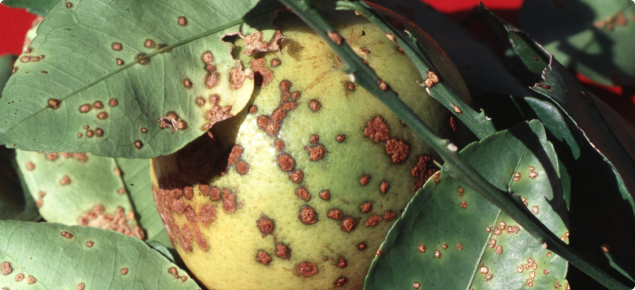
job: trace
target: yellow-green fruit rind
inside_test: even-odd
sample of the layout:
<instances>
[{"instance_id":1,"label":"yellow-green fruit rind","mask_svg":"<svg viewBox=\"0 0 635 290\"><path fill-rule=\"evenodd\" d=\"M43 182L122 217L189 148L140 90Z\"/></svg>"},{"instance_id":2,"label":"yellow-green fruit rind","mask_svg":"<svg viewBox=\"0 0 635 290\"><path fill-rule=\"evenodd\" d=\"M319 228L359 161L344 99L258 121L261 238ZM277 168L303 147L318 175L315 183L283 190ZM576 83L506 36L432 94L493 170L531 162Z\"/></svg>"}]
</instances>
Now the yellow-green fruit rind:
<instances>
[{"instance_id":1,"label":"yellow-green fruit rind","mask_svg":"<svg viewBox=\"0 0 635 290\"><path fill-rule=\"evenodd\" d=\"M432 172L431 161L420 157L435 157L434 152L378 100L359 86L353 89L336 55L320 37L295 17L283 14L276 21L284 37L281 54L275 51L240 57L246 68L256 58L265 58L265 67L274 74L269 83L255 90L247 109L236 116L212 127L215 143L205 135L197 144L207 144L208 148L187 147L177 154L153 159L153 190L159 211L179 253L188 267L201 282L211 289L361 289L366 272L394 219L386 220L392 211L397 217L413 195L415 187ZM426 94L419 72L410 61L384 33L361 17L348 12L329 13L329 19L336 30L436 133L444 137L452 136L449 112ZM443 68L454 76L448 79L455 90L468 100L467 91L455 68L451 64ZM199 184L202 172L209 172L220 165L227 173L214 176L209 183ZM438 58L448 58L426 37L425 45L438 63L447 62ZM288 154L294 161L293 168L287 163L279 161L282 154ZM333 208L341 211L341 219L328 214ZM215 152L229 153L233 148L233 154L225 155L217 162ZM330 199L320 198L320 191L330 191ZM220 200L209 192L215 187L220 191ZM244 51L244 39L238 39L235 44ZM290 174L298 170L302 172L301 181ZM290 81L288 94L279 85ZM281 244L288 247L287 255L278 251ZM280 117L283 106L285 117L277 123L273 120ZM284 148L278 146L277 140L284 141ZM276 58L281 64L271 65ZM394 146L387 150L388 141ZM302 189L310 194L310 200Z\"/></svg>"}]
</instances>

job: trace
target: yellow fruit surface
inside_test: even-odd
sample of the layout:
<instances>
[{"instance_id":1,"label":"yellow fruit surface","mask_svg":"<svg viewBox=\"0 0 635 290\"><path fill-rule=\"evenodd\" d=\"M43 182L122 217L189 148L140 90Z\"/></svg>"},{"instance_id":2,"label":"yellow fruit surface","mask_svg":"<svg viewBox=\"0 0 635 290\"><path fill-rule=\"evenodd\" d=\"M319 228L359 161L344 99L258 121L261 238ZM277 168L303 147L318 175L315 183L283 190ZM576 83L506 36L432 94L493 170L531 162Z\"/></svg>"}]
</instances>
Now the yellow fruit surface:
<instances>
[{"instance_id":1,"label":"yellow fruit surface","mask_svg":"<svg viewBox=\"0 0 635 290\"><path fill-rule=\"evenodd\" d=\"M418 184L433 172L431 158L441 162L426 144L381 102L361 87L353 88L337 56L323 40L298 19L286 13L277 22L284 37L281 53L274 51L244 55L244 40L237 37L235 53L246 69L256 58L264 58L264 67L272 73L270 81L262 71L255 76L264 83L256 88L249 104L239 115L214 125L212 129L214 141L207 135L175 154L153 159L153 190L160 212L177 250L193 274L209 289L226 290L253 289L362 289L367 270L387 232L413 195ZM456 135L450 124L450 112L426 94L419 72L404 53L380 29L349 10L329 13L329 21L345 40L399 95L438 135L448 138ZM421 37L423 45L454 89L467 100L469 96L456 68L429 38ZM283 153L294 160L293 169L286 173L278 160ZM283 120L263 126L264 121L280 117L281 111L285 112ZM328 216L330 210L339 210L342 216L339 220ZM302 187L310 194L310 200L296 194ZM274 226L269 233L262 223L264 219ZM291 83L287 92L279 86L285 80ZM297 171L303 172L301 181L289 174ZM240 146L243 154L229 154L236 146ZM215 172L207 181L200 178L207 172ZM327 189L331 198L326 200L319 195ZM288 249L286 257L278 249L282 245ZM345 230L352 220L356 226L349 231ZM217 188L221 193L217 200L212 192ZM382 194L382 184L388 183L390 187ZM279 141L284 142L284 148L278 148Z\"/></svg>"}]
</instances>

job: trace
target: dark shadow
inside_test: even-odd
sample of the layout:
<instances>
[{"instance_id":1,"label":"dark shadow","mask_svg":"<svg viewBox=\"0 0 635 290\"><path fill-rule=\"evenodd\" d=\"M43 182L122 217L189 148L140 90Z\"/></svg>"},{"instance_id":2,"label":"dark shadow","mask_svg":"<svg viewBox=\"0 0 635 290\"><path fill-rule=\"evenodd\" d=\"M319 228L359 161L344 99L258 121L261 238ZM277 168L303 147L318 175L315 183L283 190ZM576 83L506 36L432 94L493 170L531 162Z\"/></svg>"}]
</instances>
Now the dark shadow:
<instances>
[{"instance_id":1,"label":"dark shadow","mask_svg":"<svg viewBox=\"0 0 635 290\"><path fill-rule=\"evenodd\" d=\"M33 220L39 216L33 198L25 184L22 181L22 177L17 166L16 159L16 154L15 150L6 148L0 145L0 219Z\"/></svg>"},{"instance_id":2,"label":"dark shadow","mask_svg":"<svg viewBox=\"0 0 635 290\"><path fill-rule=\"evenodd\" d=\"M582 1L578 0L569 0L567 1L554 1L560 3L560 5L555 5L553 9L540 9L545 13L534 17L549 19L549 25L537 25L529 27L522 27L524 30L535 38L537 42L544 44L559 41L558 49L572 58L567 67L575 70L577 64L581 64L596 70L601 67L603 71L612 71L617 73L611 77L616 85L620 85L618 74L631 79L635 78L635 76L628 74L615 65L612 60L614 56L613 49L615 45L615 41L607 37L604 32L609 32L612 30L623 29L620 25L614 23L609 25L598 26L594 23L597 19L597 14L592 8ZM587 46L579 48L572 44L562 37L562 35L574 35L584 31L591 31L593 34L592 38L595 45L599 45L599 52L595 48L592 54L583 50L587 49ZM524 5L532 4L539 1L530 1ZM544 3L536 3L539 7L543 8Z\"/></svg>"}]
</instances>

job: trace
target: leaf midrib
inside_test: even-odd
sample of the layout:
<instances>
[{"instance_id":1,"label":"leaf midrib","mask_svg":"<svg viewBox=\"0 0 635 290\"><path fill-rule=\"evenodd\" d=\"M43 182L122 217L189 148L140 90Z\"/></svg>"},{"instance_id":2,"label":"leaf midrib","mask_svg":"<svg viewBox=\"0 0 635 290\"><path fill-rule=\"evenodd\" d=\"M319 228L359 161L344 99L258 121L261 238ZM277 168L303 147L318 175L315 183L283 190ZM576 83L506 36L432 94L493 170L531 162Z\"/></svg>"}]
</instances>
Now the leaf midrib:
<instances>
[{"instance_id":1,"label":"leaf midrib","mask_svg":"<svg viewBox=\"0 0 635 290\"><path fill-rule=\"evenodd\" d=\"M502 210L499 207L497 215L492 226L492 229L489 234L479 256L476 264L473 271L468 284L466 290L470 290L477 273L481 272L480 271L479 266L481 263L485 252L488 246L488 242L491 238L493 233L496 226ZM526 145L518 159L518 162L510 178L507 190L510 194L514 175L514 172L518 172L518 170L522 161L523 156L527 149Z\"/></svg>"},{"instance_id":2,"label":"leaf midrib","mask_svg":"<svg viewBox=\"0 0 635 290\"><path fill-rule=\"evenodd\" d=\"M273 5L260 11L243 18L237 19L204 32L166 46L144 56L131 63L125 64L121 67L89 83L85 86L61 98L60 101L64 101L73 96L117 74L137 64L142 60L148 59L156 55L191 42L214 34L222 31L226 29L243 23L248 20L256 18L278 8L277 6ZM38 110L17 122L0 134L2 136L10 132L24 122L37 115L51 108L47 106Z\"/></svg>"}]
</instances>

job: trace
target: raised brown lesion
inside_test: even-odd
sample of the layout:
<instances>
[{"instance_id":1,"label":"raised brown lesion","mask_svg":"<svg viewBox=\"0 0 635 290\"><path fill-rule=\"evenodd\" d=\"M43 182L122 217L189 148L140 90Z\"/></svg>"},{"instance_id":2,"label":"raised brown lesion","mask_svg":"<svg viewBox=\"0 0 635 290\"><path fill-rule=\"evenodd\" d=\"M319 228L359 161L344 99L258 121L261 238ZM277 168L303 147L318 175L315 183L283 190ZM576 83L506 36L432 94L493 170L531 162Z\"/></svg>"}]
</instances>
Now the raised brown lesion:
<instances>
[{"instance_id":1,"label":"raised brown lesion","mask_svg":"<svg viewBox=\"0 0 635 290\"><path fill-rule=\"evenodd\" d=\"M114 215L112 214L105 213L105 209L103 205L97 205L89 211L80 216L79 221L80 225L99 228L116 231L128 236L133 236L142 240L146 237L144 231L134 223L135 219L134 212L130 211L126 215L122 207L118 207L116 210Z\"/></svg>"},{"instance_id":2,"label":"raised brown lesion","mask_svg":"<svg viewBox=\"0 0 635 290\"><path fill-rule=\"evenodd\" d=\"M424 155L425 156L420 156L418 160L416 165L411 169L411 175L417 179L414 186L413 190L415 191L421 188L427 179L435 175L435 173L438 169L434 164L430 156Z\"/></svg>"},{"instance_id":3,"label":"raised brown lesion","mask_svg":"<svg viewBox=\"0 0 635 290\"><path fill-rule=\"evenodd\" d=\"M390 131L387 124L380 115L367 122L367 126L364 130L364 136L374 140L377 143L381 141L388 140Z\"/></svg>"}]
</instances>

